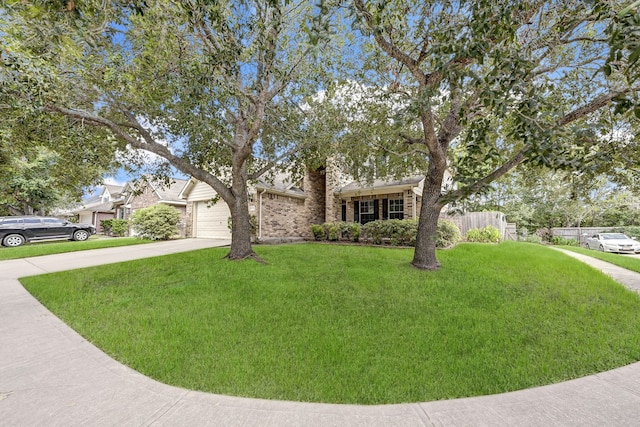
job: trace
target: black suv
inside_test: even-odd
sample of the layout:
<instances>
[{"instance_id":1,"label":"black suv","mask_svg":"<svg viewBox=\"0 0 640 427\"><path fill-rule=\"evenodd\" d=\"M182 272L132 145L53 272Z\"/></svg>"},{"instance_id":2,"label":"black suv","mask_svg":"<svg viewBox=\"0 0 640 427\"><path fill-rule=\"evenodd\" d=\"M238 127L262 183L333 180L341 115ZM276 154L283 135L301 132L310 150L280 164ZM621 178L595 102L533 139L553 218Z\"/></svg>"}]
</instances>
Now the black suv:
<instances>
[{"instance_id":1,"label":"black suv","mask_svg":"<svg viewBox=\"0 0 640 427\"><path fill-rule=\"evenodd\" d=\"M20 246L27 242L42 240L57 239L67 239L81 241L87 240L91 235L96 233L96 229L93 225L72 223L58 218L30 216L10 216L8 217L0 217L0 241L3 246L12 247Z\"/></svg>"}]
</instances>

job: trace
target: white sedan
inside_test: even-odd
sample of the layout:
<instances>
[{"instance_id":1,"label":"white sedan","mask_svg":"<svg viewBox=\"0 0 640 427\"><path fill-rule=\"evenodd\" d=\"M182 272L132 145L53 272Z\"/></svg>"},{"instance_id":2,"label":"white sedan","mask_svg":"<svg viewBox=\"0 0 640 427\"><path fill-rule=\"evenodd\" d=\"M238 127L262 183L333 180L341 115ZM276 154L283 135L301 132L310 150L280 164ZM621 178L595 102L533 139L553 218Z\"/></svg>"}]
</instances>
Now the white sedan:
<instances>
[{"instance_id":1,"label":"white sedan","mask_svg":"<svg viewBox=\"0 0 640 427\"><path fill-rule=\"evenodd\" d=\"M586 239L585 246L589 249L599 250L605 252L628 253L640 253L640 242L630 238L624 234L620 233L600 233Z\"/></svg>"}]
</instances>

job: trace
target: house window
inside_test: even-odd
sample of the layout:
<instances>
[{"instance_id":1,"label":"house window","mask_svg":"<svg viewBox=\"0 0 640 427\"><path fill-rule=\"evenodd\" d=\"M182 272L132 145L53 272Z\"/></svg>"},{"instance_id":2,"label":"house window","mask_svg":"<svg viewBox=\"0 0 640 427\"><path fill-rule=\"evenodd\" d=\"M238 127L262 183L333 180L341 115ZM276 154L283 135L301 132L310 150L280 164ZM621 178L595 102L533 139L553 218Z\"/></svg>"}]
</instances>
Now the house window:
<instances>
[{"instance_id":1,"label":"house window","mask_svg":"<svg viewBox=\"0 0 640 427\"><path fill-rule=\"evenodd\" d=\"M364 200L360 202L359 206L360 210L360 224L364 224L375 220L375 214L374 216L375 209L374 204L374 200Z\"/></svg>"},{"instance_id":2,"label":"house window","mask_svg":"<svg viewBox=\"0 0 640 427\"><path fill-rule=\"evenodd\" d=\"M404 199L388 199L388 215L389 219L404 219Z\"/></svg>"},{"instance_id":3,"label":"house window","mask_svg":"<svg viewBox=\"0 0 640 427\"><path fill-rule=\"evenodd\" d=\"M347 220L347 205L346 201L343 200L341 206L341 220L344 222L348 221Z\"/></svg>"}]
</instances>

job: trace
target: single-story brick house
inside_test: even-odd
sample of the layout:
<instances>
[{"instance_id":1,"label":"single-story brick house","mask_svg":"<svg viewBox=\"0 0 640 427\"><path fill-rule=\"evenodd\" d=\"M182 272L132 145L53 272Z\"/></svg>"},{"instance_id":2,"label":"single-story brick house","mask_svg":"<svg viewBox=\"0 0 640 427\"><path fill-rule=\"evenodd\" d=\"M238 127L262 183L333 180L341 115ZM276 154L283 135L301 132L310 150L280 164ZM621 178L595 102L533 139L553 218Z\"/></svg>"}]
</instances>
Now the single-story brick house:
<instances>
[{"instance_id":1,"label":"single-story brick house","mask_svg":"<svg viewBox=\"0 0 640 427\"><path fill-rule=\"evenodd\" d=\"M286 175L276 175L274 179L261 181L249 189L249 215L254 215L257 228L257 237L262 240L288 238L311 238L310 224L339 221L350 221L364 223L379 219L406 219L417 218L420 207L424 176L413 176L396 180L376 180L371 183L358 183L336 170L321 168L316 170L309 170L301 180L294 182ZM228 220L230 213L226 203L220 199L214 205L210 202L218 195L210 186L191 178L179 196L187 201L187 228L186 233L187 237L230 238ZM450 175L445 182L447 186L452 186Z\"/></svg>"}]
</instances>

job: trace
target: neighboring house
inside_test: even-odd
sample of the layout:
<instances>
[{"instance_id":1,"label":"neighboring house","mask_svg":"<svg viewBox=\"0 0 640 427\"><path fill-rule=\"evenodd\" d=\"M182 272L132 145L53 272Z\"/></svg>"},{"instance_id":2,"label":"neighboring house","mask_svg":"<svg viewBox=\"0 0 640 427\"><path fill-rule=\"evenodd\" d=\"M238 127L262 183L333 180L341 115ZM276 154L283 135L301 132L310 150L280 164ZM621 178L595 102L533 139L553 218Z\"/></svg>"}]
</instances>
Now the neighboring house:
<instances>
[{"instance_id":1,"label":"neighboring house","mask_svg":"<svg viewBox=\"0 0 640 427\"><path fill-rule=\"evenodd\" d=\"M113 203L117 203L123 199L122 192L124 187L115 185L104 185L99 194L85 201L81 207L72 211L72 213L78 215L78 223L91 224L95 226L98 233L102 232L100 221L114 218L116 214Z\"/></svg>"},{"instance_id":2,"label":"neighboring house","mask_svg":"<svg viewBox=\"0 0 640 427\"><path fill-rule=\"evenodd\" d=\"M143 179L135 182L128 182L122 191L124 197L114 204L115 217L121 219L128 219L137 209L144 208L158 204L164 204L172 206L178 209L181 215L180 234L184 237L187 218L187 201L181 198L180 195L188 181L187 180L171 178L168 185L157 181Z\"/></svg>"}]
</instances>

